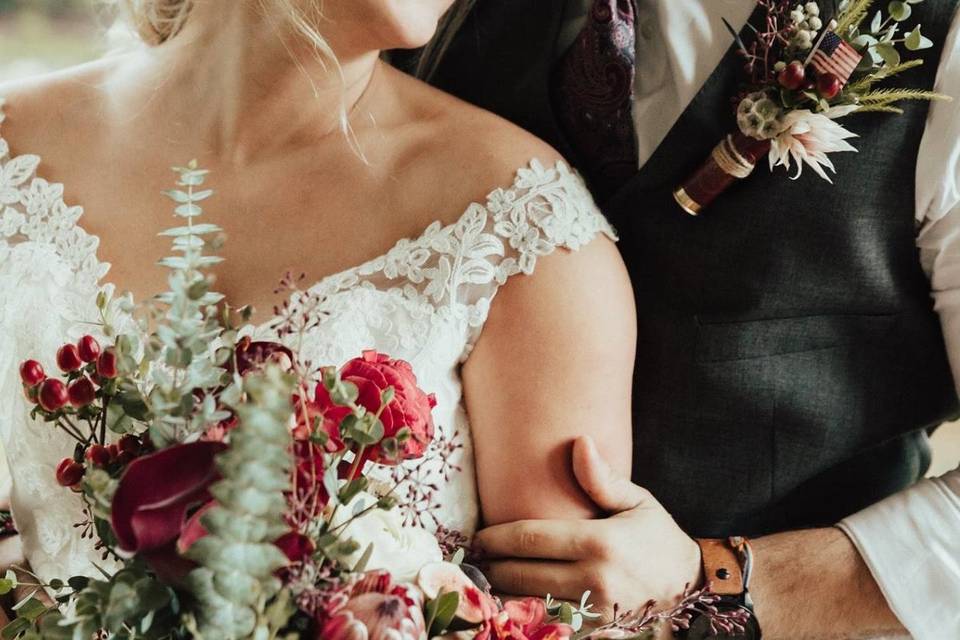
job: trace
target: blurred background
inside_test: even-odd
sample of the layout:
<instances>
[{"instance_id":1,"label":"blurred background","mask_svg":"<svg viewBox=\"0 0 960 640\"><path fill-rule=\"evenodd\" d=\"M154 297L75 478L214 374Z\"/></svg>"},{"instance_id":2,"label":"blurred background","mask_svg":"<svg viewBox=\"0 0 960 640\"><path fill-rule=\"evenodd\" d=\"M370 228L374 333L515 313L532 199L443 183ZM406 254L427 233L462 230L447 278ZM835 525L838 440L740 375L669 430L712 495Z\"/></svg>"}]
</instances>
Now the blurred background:
<instances>
[{"instance_id":1,"label":"blurred background","mask_svg":"<svg viewBox=\"0 0 960 640\"><path fill-rule=\"evenodd\" d=\"M0 0L0 82L23 78L94 59L109 49L106 32L110 25L113 16L111 0ZM960 464L960 423L942 427L933 438L935 455L931 474L937 475Z\"/></svg>"},{"instance_id":2,"label":"blurred background","mask_svg":"<svg viewBox=\"0 0 960 640\"><path fill-rule=\"evenodd\" d=\"M7 81L94 59L105 50L105 28L107 24L108 4L102 0L0 0L0 81Z\"/></svg>"}]
</instances>

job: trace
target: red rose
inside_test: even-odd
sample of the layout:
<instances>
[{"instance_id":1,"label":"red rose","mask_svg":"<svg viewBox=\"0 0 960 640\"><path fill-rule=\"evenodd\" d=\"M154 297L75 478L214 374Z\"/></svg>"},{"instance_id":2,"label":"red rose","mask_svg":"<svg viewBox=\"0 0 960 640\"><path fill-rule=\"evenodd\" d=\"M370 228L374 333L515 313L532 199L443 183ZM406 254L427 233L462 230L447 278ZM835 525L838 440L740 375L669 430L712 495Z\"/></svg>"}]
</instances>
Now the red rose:
<instances>
[{"instance_id":1,"label":"red rose","mask_svg":"<svg viewBox=\"0 0 960 640\"><path fill-rule=\"evenodd\" d=\"M379 417L385 429L384 438L402 438L397 455L391 455L380 445L376 445L367 450L364 455L367 459L383 464L396 464L401 461L422 457L433 439L435 431L432 410L436 405L435 396L427 394L418 387L416 377L410 364L402 360L396 360L374 351L365 351L362 357L349 361L341 371L341 380L353 383L359 390L358 404L374 414L380 411L382 393L392 386L395 396Z\"/></svg>"},{"instance_id":2,"label":"red rose","mask_svg":"<svg viewBox=\"0 0 960 640\"><path fill-rule=\"evenodd\" d=\"M193 510L208 503L211 499L208 488L220 478L214 463L216 455L226 448L222 443L204 441L173 446L134 460L122 476L112 504L112 526L121 550L137 554L171 548L184 530L188 514Z\"/></svg>"}]
</instances>

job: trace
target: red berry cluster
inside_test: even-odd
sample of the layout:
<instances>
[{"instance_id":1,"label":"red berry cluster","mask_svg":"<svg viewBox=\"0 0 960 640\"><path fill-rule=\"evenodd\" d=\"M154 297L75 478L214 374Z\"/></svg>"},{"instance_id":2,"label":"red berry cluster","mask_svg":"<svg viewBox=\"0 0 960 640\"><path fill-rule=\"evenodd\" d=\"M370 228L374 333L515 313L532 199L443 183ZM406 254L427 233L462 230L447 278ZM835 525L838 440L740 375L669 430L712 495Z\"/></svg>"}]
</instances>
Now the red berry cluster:
<instances>
[{"instance_id":1,"label":"red berry cluster","mask_svg":"<svg viewBox=\"0 0 960 640\"><path fill-rule=\"evenodd\" d=\"M830 72L819 74L811 67L807 67L801 61L793 61L779 72L778 81L781 86L792 91L802 90L811 91L816 90L821 97L827 100L831 100L837 96L842 89L843 85L839 78L834 74Z\"/></svg>"},{"instance_id":2,"label":"red berry cluster","mask_svg":"<svg viewBox=\"0 0 960 640\"><path fill-rule=\"evenodd\" d=\"M133 435L125 435L116 443L107 445L97 444L90 444L82 454L88 465L100 468L108 469L114 465L119 469L125 468L131 461L150 450L150 442ZM56 481L63 487L76 488L81 483L86 471L84 464L73 457L63 458L56 470Z\"/></svg>"},{"instance_id":3,"label":"red berry cluster","mask_svg":"<svg viewBox=\"0 0 960 640\"><path fill-rule=\"evenodd\" d=\"M88 335L81 338L77 344L66 344L59 349L56 356L57 367L64 373L68 375L68 383L56 378L48 378L42 365L35 360L27 360L20 365L20 374L27 400L40 405L45 412L56 413L69 405L77 409L88 406L96 400L97 394L96 386L117 376L117 362L116 353L111 349L103 350L95 338Z\"/></svg>"}]
</instances>

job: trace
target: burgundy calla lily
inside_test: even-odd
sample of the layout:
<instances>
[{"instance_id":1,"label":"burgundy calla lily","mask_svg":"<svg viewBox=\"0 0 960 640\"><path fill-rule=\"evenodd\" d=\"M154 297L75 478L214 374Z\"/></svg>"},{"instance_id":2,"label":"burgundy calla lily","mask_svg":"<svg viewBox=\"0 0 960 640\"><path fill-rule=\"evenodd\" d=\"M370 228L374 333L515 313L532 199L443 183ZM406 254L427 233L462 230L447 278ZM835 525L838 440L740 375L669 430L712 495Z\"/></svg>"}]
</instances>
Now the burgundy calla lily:
<instances>
[{"instance_id":1,"label":"burgundy calla lily","mask_svg":"<svg viewBox=\"0 0 960 640\"><path fill-rule=\"evenodd\" d=\"M206 441L173 446L133 461L122 476L112 504L112 526L121 550L133 553L144 553L170 546L179 538L190 510L210 502L209 486L220 478L214 463L217 454L226 448L223 443Z\"/></svg>"}]
</instances>

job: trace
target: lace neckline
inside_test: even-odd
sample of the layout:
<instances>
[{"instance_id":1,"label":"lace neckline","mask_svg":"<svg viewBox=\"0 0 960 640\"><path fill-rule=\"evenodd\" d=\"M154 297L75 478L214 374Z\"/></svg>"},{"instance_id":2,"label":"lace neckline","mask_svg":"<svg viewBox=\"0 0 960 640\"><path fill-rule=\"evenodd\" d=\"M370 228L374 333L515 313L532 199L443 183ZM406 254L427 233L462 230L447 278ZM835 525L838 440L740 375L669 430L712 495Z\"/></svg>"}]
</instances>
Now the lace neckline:
<instances>
[{"instance_id":1,"label":"lace neckline","mask_svg":"<svg viewBox=\"0 0 960 640\"><path fill-rule=\"evenodd\" d=\"M0 205L8 206L21 200L22 194L35 190L44 194L51 211L58 214L51 230L42 231L38 228L46 221L38 220L33 226L27 220L19 220L27 230L28 240L47 240L59 248L68 248L64 255L75 269L101 287L116 287L104 279L110 268L110 263L100 261L98 253L101 238L86 231L78 222L85 211L82 205L68 205L66 201L65 184L47 182L37 171L43 158L35 154L10 155L10 147L2 133L2 125L6 119L4 98L0 96ZM550 181L579 180L578 176L565 161L559 159L549 171L538 159L533 159L516 171L512 185L508 188L498 187L488 193L483 203L476 201L470 202L459 218L447 224L438 219L426 227L418 236L399 239L384 253L362 263L322 277L309 287L306 291L328 294L350 287L363 275L372 273L396 251L414 249L428 249L436 238L449 234L479 212L496 211L497 203L517 201L519 194ZM3 212L0 222L0 242L17 232L15 221L5 219L8 212ZM276 318L267 320L260 326L268 326ZM40 233L34 234L29 233L35 226Z\"/></svg>"}]
</instances>

